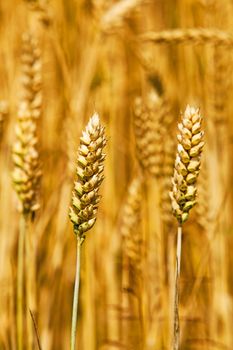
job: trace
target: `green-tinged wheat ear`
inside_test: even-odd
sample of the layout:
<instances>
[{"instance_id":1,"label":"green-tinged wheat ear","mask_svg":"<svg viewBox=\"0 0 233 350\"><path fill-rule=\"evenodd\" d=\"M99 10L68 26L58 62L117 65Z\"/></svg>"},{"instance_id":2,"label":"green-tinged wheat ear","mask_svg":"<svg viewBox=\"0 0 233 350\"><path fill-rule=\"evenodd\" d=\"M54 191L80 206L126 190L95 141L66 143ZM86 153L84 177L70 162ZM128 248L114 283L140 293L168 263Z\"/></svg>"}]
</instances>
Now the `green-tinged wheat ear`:
<instances>
[{"instance_id":1,"label":"green-tinged wheat ear","mask_svg":"<svg viewBox=\"0 0 233 350\"><path fill-rule=\"evenodd\" d=\"M20 209L24 214L32 214L39 208L38 195L38 190L41 174L39 162L39 154L37 148L36 125L33 117L27 103L22 102L19 107L19 109L16 127L16 140L13 146L13 163L14 161L13 180L14 186L19 198L21 204Z\"/></svg>"},{"instance_id":2,"label":"green-tinged wheat ear","mask_svg":"<svg viewBox=\"0 0 233 350\"><path fill-rule=\"evenodd\" d=\"M74 233L82 239L86 238L84 233L91 229L95 222L100 197L98 193L101 184L104 178L103 172L104 168L103 162L105 158L105 154L103 153L103 149L106 144L105 132L104 127L101 126L98 114L94 113L80 139L80 145L78 150L77 165L77 179L74 184L74 189L72 199L72 205L70 208L70 218L74 226Z\"/></svg>"},{"instance_id":3,"label":"green-tinged wheat ear","mask_svg":"<svg viewBox=\"0 0 233 350\"><path fill-rule=\"evenodd\" d=\"M161 172L162 154L162 136L160 126L160 111L162 100L157 93L153 89L144 100L140 97L136 97L134 104L134 119L136 142L137 153L137 157L142 168L146 172L153 176L160 176Z\"/></svg>"},{"instance_id":4,"label":"green-tinged wheat ear","mask_svg":"<svg viewBox=\"0 0 233 350\"><path fill-rule=\"evenodd\" d=\"M190 209L196 204L196 183L199 172L202 149L204 145L203 138L204 133L202 130L202 117L198 109L188 106L182 116L181 124L178 124L179 134L177 135L178 141L177 153L175 163L174 173L172 181L173 188L170 194L172 205L173 214L181 225L188 219Z\"/></svg>"}]
</instances>

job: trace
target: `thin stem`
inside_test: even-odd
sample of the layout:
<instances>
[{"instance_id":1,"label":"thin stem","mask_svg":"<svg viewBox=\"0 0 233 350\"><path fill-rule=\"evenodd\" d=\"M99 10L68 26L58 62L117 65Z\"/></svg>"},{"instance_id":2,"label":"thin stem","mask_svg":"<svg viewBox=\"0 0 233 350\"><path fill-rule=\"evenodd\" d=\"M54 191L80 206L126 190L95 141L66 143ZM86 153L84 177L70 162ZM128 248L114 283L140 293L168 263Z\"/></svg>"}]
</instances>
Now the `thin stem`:
<instances>
[{"instance_id":1,"label":"thin stem","mask_svg":"<svg viewBox=\"0 0 233 350\"><path fill-rule=\"evenodd\" d=\"M77 321L78 309L79 290L80 278L80 264L81 258L80 260L81 254L81 247L82 241L79 236L78 238L77 236L77 249L76 266L76 270L75 283L73 300L72 317L71 337L71 350L75 350L76 340Z\"/></svg>"},{"instance_id":2,"label":"thin stem","mask_svg":"<svg viewBox=\"0 0 233 350\"><path fill-rule=\"evenodd\" d=\"M174 330L173 337L174 335L173 345L173 349L175 350L179 350L180 336L179 312L179 281L180 277L181 259L182 236L182 227L180 224L178 227L177 237L177 241L176 262L176 268L175 283L175 287L174 308Z\"/></svg>"},{"instance_id":3,"label":"thin stem","mask_svg":"<svg viewBox=\"0 0 233 350\"><path fill-rule=\"evenodd\" d=\"M19 230L18 251L17 275L17 350L23 350L23 294L24 274L24 259L25 237L27 227L26 218L22 213L20 220Z\"/></svg>"},{"instance_id":4,"label":"thin stem","mask_svg":"<svg viewBox=\"0 0 233 350\"><path fill-rule=\"evenodd\" d=\"M33 315L36 315L36 261L34 245L32 242L32 235L31 237L32 231L32 220L28 220L28 228L25 237L25 271L26 277L25 275L26 281L26 311L27 332L27 336L28 350L32 350L34 346L34 341L33 324L32 324L29 310L32 310ZM30 226L29 224L30 221Z\"/></svg>"},{"instance_id":5,"label":"thin stem","mask_svg":"<svg viewBox=\"0 0 233 350\"><path fill-rule=\"evenodd\" d=\"M32 319L33 325L35 331L36 337L38 348L39 350L43 350L42 349L39 336L38 330L35 318L32 311L29 309L30 314Z\"/></svg>"}]
</instances>

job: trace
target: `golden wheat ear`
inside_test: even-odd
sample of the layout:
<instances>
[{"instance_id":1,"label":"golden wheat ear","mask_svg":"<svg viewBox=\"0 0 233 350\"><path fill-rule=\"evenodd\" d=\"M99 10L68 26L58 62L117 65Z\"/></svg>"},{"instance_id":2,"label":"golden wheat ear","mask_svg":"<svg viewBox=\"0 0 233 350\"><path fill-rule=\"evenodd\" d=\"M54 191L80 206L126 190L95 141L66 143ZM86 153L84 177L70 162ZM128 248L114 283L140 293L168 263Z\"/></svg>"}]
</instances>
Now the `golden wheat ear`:
<instances>
[{"instance_id":1,"label":"golden wheat ear","mask_svg":"<svg viewBox=\"0 0 233 350\"><path fill-rule=\"evenodd\" d=\"M42 84L41 57L41 53L38 44L37 40L29 33L25 33L22 38L22 52L21 56L22 72L22 83L23 87L22 92L22 101L26 102L30 109L32 115L35 119L39 119L41 117L42 103Z\"/></svg>"},{"instance_id":2,"label":"golden wheat ear","mask_svg":"<svg viewBox=\"0 0 233 350\"><path fill-rule=\"evenodd\" d=\"M103 151L106 144L105 131L103 126L101 126L98 114L96 112L89 121L80 139L80 145L78 150L77 165L76 174L77 172L77 179L74 183L74 189L72 199L72 203L69 214L77 240L77 247L76 270L72 314L71 337L70 349L75 350L76 342L76 332L77 324L78 306L80 275L81 253L81 246L85 238L86 232L92 228L95 222L100 198L99 191L100 186L104 178L103 172L104 168L103 162L105 158Z\"/></svg>"},{"instance_id":3,"label":"golden wheat ear","mask_svg":"<svg viewBox=\"0 0 233 350\"><path fill-rule=\"evenodd\" d=\"M104 178L103 172L104 168L103 163L105 156L102 149L106 146L106 141L104 127L101 126L98 114L94 113L80 139L80 144L78 152L77 165L77 179L74 184L74 189L72 199L72 205L70 208L70 218L74 226L74 233L81 238L85 238L85 232L91 229L95 222L100 197L98 193L101 184Z\"/></svg>"},{"instance_id":4,"label":"golden wheat ear","mask_svg":"<svg viewBox=\"0 0 233 350\"><path fill-rule=\"evenodd\" d=\"M21 205L20 210L24 215L31 214L31 215L39 208L38 195L38 190L40 181L41 173L39 161L39 154L37 149L36 124L27 103L21 103L19 109L16 127L16 140L13 146L13 155L14 169L12 174L14 186L19 198Z\"/></svg>"},{"instance_id":5,"label":"golden wheat ear","mask_svg":"<svg viewBox=\"0 0 233 350\"><path fill-rule=\"evenodd\" d=\"M179 314L179 283L181 264L182 232L182 225L188 218L189 212L196 202L196 183L200 168L201 155L204 144L203 139L204 133L202 130L202 117L198 109L188 106L187 105L180 124L178 124L179 133L177 136L178 142L177 153L175 163L174 174L172 180L172 190L170 194L172 205L172 211L178 222L177 242L176 263L175 288L174 305L174 317L173 350L179 350L180 337Z\"/></svg>"},{"instance_id":6,"label":"golden wheat ear","mask_svg":"<svg viewBox=\"0 0 233 350\"><path fill-rule=\"evenodd\" d=\"M202 117L198 109L188 106L187 107L182 117L181 123L178 124L179 134L177 135L178 141L177 153L175 163L174 173L172 181L173 188L170 194L173 213L181 226L188 218L190 209L196 204L196 183L200 167L201 155L204 144L203 139L204 132L201 130L202 124Z\"/></svg>"},{"instance_id":7,"label":"golden wheat ear","mask_svg":"<svg viewBox=\"0 0 233 350\"><path fill-rule=\"evenodd\" d=\"M122 219L121 232L124 242L124 252L131 262L136 271L141 271L141 261L142 239L140 230L138 227L141 221L142 208L143 186L143 177L141 173L138 173L133 179L130 184L128 190L127 197L123 208L122 215Z\"/></svg>"},{"instance_id":8,"label":"golden wheat ear","mask_svg":"<svg viewBox=\"0 0 233 350\"><path fill-rule=\"evenodd\" d=\"M19 207L21 214L20 219L18 245L17 284L17 349L22 350L25 345L25 340L23 336L24 326L24 318L26 319L27 331L28 338L27 341L29 348L33 343L33 335L31 321L29 317L29 313L24 317L24 307L36 309L35 269L34 258L36 256L31 244L31 231L29 228L39 207L39 191L41 174L40 163L40 159L38 150L37 127L37 120L41 115L42 100L40 51L34 38L29 34L24 34L22 38L21 71L21 98L19 106L15 131L16 139L13 145L12 155L14 166L12 177L13 177L13 183L19 199ZM26 296L24 302L24 285L25 283Z\"/></svg>"},{"instance_id":9,"label":"golden wheat ear","mask_svg":"<svg viewBox=\"0 0 233 350\"><path fill-rule=\"evenodd\" d=\"M159 177L161 174L162 141L160 117L160 112L162 100L155 90L151 90L143 101L142 97L137 97L134 102L134 106L133 110L134 116L134 127L136 139L137 158L142 169L147 173L152 176Z\"/></svg>"}]
</instances>

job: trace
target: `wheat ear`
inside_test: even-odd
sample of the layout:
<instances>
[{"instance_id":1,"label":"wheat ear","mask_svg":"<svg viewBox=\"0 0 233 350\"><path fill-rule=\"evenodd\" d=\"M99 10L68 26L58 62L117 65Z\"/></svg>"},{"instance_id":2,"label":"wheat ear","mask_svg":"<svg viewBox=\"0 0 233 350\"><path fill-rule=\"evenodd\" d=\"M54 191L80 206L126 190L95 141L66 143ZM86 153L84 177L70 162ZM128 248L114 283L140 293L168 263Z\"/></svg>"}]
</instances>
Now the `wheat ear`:
<instances>
[{"instance_id":1,"label":"wheat ear","mask_svg":"<svg viewBox=\"0 0 233 350\"><path fill-rule=\"evenodd\" d=\"M104 168L103 162L105 158L105 154L103 153L103 149L106 144L105 132L103 127L101 126L98 114L94 113L80 139L80 144L78 152L77 165L77 179L74 184L74 189L72 199L72 203L69 216L73 225L73 229L77 239L77 250L76 271L74 293L72 315L71 340L71 350L75 350L78 307L78 305L80 274L80 266L81 246L85 238L86 232L92 228L96 220L96 216L100 197L98 193L101 184L104 178L103 172Z\"/></svg>"},{"instance_id":2,"label":"wheat ear","mask_svg":"<svg viewBox=\"0 0 233 350\"><path fill-rule=\"evenodd\" d=\"M198 28L189 28L185 29L179 29L167 30L155 32L150 32L142 34L139 38L145 42L152 42L156 44L171 44L169 43L178 44L183 44L187 43L198 44L203 44L207 43L217 45L224 45L231 46L233 42L233 37L230 33L216 29Z\"/></svg>"},{"instance_id":3,"label":"wheat ear","mask_svg":"<svg viewBox=\"0 0 233 350\"><path fill-rule=\"evenodd\" d=\"M41 88L41 70L40 53L37 47L36 42L29 34L24 34L22 41L22 53L21 57L22 65L22 93L21 100L18 111L18 115L16 127L16 141L13 147L13 159L14 163L13 180L21 205L20 210L24 216L29 216L33 217L35 212L39 208L38 197L38 190L41 174L37 144L37 128L36 119L41 116L42 95Z\"/></svg>"},{"instance_id":4,"label":"wheat ear","mask_svg":"<svg viewBox=\"0 0 233 350\"><path fill-rule=\"evenodd\" d=\"M160 118L161 116L160 111L162 100L159 96L156 91L152 90L148 94L144 100L140 97L136 97L134 104L134 121L136 141L137 155L138 160L141 167L144 171L152 176L158 177L161 173L162 151L162 145L161 122Z\"/></svg>"},{"instance_id":5,"label":"wheat ear","mask_svg":"<svg viewBox=\"0 0 233 350\"><path fill-rule=\"evenodd\" d=\"M122 218L121 233L123 238L124 246L124 252L130 262L129 263L134 267L137 272L141 271L141 260L142 256L141 252L142 248L142 238L138 226L141 220L142 198L143 178L140 172L133 179L129 186L126 201L123 208L122 214Z\"/></svg>"},{"instance_id":6,"label":"wheat ear","mask_svg":"<svg viewBox=\"0 0 233 350\"><path fill-rule=\"evenodd\" d=\"M41 117L42 101L42 84L41 61L41 53L36 40L31 34L25 33L22 38L22 53L21 57L22 69L22 82L23 86L22 93L22 101L27 103L34 118L37 119Z\"/></svg>"},{"instance_id":7,"label":"wheat ear","mask_svg":"<svg viewBox=\"0 0 233 350\"><path fill-rule=\"evenodd\" d=\"M178 350L179 348L180 331L179 320L179 284L181 261L182 228L183 223L188 219L190 209L195 205L196 191L196 183L200 167L200 160L202 149L204 145L203 138L204 133L201 129L202 125L202 117L198 109L188 106L187 107L182 117L181 123L178 124L179 132L177 136L178 140L177 155L176 157L174 173L172 181L172 192L170 192L173 213L178 222L177 246L176 261L175 293L174 304L174 342L173 346L174 350Z\"/></svg>"},{"instance_id":8,"label":"wheat ear","mask_svg":"<svg viewBox=\"0 0 233 350\"><path fill-rule=\"evenodd\" d=\"M19 108L18 117L16 128L16 141L13 147L13 157L14 165L13 178L14 186L20 201L20 210L24 216L34 216L35 211L39 209L38 194L38 190L41 174L39 159L39 155L37 147L36 125L27 104L25 103L21 103Z\"/></svg>"}]
</instances>

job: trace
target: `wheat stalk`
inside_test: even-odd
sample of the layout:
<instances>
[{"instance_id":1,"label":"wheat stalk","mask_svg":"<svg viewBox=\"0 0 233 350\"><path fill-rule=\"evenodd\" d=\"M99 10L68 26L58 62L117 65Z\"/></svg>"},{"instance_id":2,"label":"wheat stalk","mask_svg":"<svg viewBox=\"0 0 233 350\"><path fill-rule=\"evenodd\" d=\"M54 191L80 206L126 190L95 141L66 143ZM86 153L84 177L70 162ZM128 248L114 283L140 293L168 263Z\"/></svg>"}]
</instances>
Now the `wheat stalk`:
<instances>
[{"instance_id":1,"label":"wheat stalk","mask_svg":"<svg viewBox=\"0 0 233 350\"><path fill-rule=\"evenodd\" d=\"M167 30L156 32L151 32L145 33L139 36L139 39L144 42L152 42L156 44L171 44L169 43L178 44L189 44L187 43L196 44L206 44L223 45L232 46L233 42L233 38L232 34L227 32L216 29L198 28L189 28L185 29L179 29Z\"/></svg>"},{"instance_id":2,"label":"wheat stalk","mask_svg":"<svg viewBox=\"0 0 233 350\"><path fill-rule=\"evenodd\" d=\"M34 276L33 251L30 246L30 242L29 223L33 220L35 213L39 208L38 192L40 183L41 173L39 158L37 132L37 120L41 114L42 97L41 88L41 68L38 50L31 36L25 34L23 37L23 46L21 59L22 63L22 95L18 110L18 114L15 132L16 132L16 140L13 146L12 153L14 168L12 176L15 189L18 195L19 201L19 209L21 213L18 248L18 255L17 312L18 348L23 349L23 289L24 279L23 275L25 248L26 248L27 271L26 280L27 306L34 309L35 307L35 293L33 289ZM33 333L31 321L28 312L27 315L28 339L29 347L33 347Z\"/></svg>"},{"instance_id":3,"label":"wheat stalk","mask_svg":"<svg viewBox=\"0 0 233 350\"><path fill-rule=\"evenodd\" d=\"M75 350L77 317L80 274L80 266L81 246L85 238L86 234L93 226L96 220L96 216L100 197L98 193L101 184L104 178L103 172L104 168L103 162L105 157L103 150L106 144L105 132L100 123L98 114L94 113L80 139L80 144L78 152L77 165L77 179L74 184L74 189L72 199L72 205L70 208L70 219L73 224L73 229L77 239L77 249L76 272L73 303L72 318L71 341L71 350Z\"/></svg>"},{"instance_id":4,"label":"wheat stalk","mask_svg":"<svg viewBox=\"0 0 233 350\"><path fill-rule=\"evenodd\" d=\"M21 103L19 110L18 119L16 127L16 133L17 139L13 147L13 157L14 165L13 178L14 186L19 198L21 217L18 248L18 285L17 310L18 322L17 320L18 328L18 348L23 349L23 341L22 337L23 327L23 265L26 233L28 229L28 223L31 218L33 218L35 211L39 208L38 197L37 199L39 181L41 174L39 166L39 155L36 147L37 143L37 139L35 134L36 130L36 126L26 103Z\"/></svg>"},{"instance_id":5,"label":"wheat stalk","mask_svg":"<svg viewBox=\"0 0 233 350\"><path fill-rule=\"evenodd\" d=\"M39 207L38 196L38 190L41 173L39 162L39 155L37 148L36 125L29 109L27 103L21 103L19 110L18 119L16 127L16 135L17 139L13 147L13 152L14 170L12 175L15 189L18 195L20 205L19 209L21 213L21 219L18 248L18 327L18 348L23 349L22 331L23 333L23 310L22 306L23 300L23 269L25 237L28 230L28 226L29 222L34 216Z\"/></svg>"},{"instance_id":6,"label":"wheat stalk","mask_svg":"<svg viewBox=\"0 0 233 350\"><path fill-rule=\"evenodd\" d=\"M128 187L125 203L124 203L121 215L121 228L120 230L122 238L123 253L122 258L123 271L122 272L122 287L123 291L122 300L122 310L129 312L129 317L138 318L139 322L139 330L136 326L132 328L132 324L122 313L122 320L126 319L126 324L123 324L124 330L123 332L124 338L123 338L125 345L131 346L138 346L138 342L141 341L143 333L143 312L142 295L143 247L143 241L141 228L142 212L143 186L144 181L140 171L135 174L135 175ZM133 292L133 297L129 292L129 288ZM135 306L135 295L137 304Z\"/></svg>"},{"instance_id":7,"label":"wheat stalk","mask_svg":"<svg viewBox=\"0 0 233 350\"><path fill-rule=\"evenodd\" d=\"M181 261L182 228L183 223L188 219L189 212L196 202L196 183L200 167L200 158L204 144L203 139L204 132L202 130L202 117L198 109L188 106L187 107L182 117L181 123L178 124L179 132L177 136L178 140L177 155L176 157L174 173L172 181L173 186L170 194L172 205L172 211L178 222L177 246L176 263L176 269L174 311L174 350L178 350L179 348L180 329L179 322L179 284Z\"/></svg>"}]
</instances>

